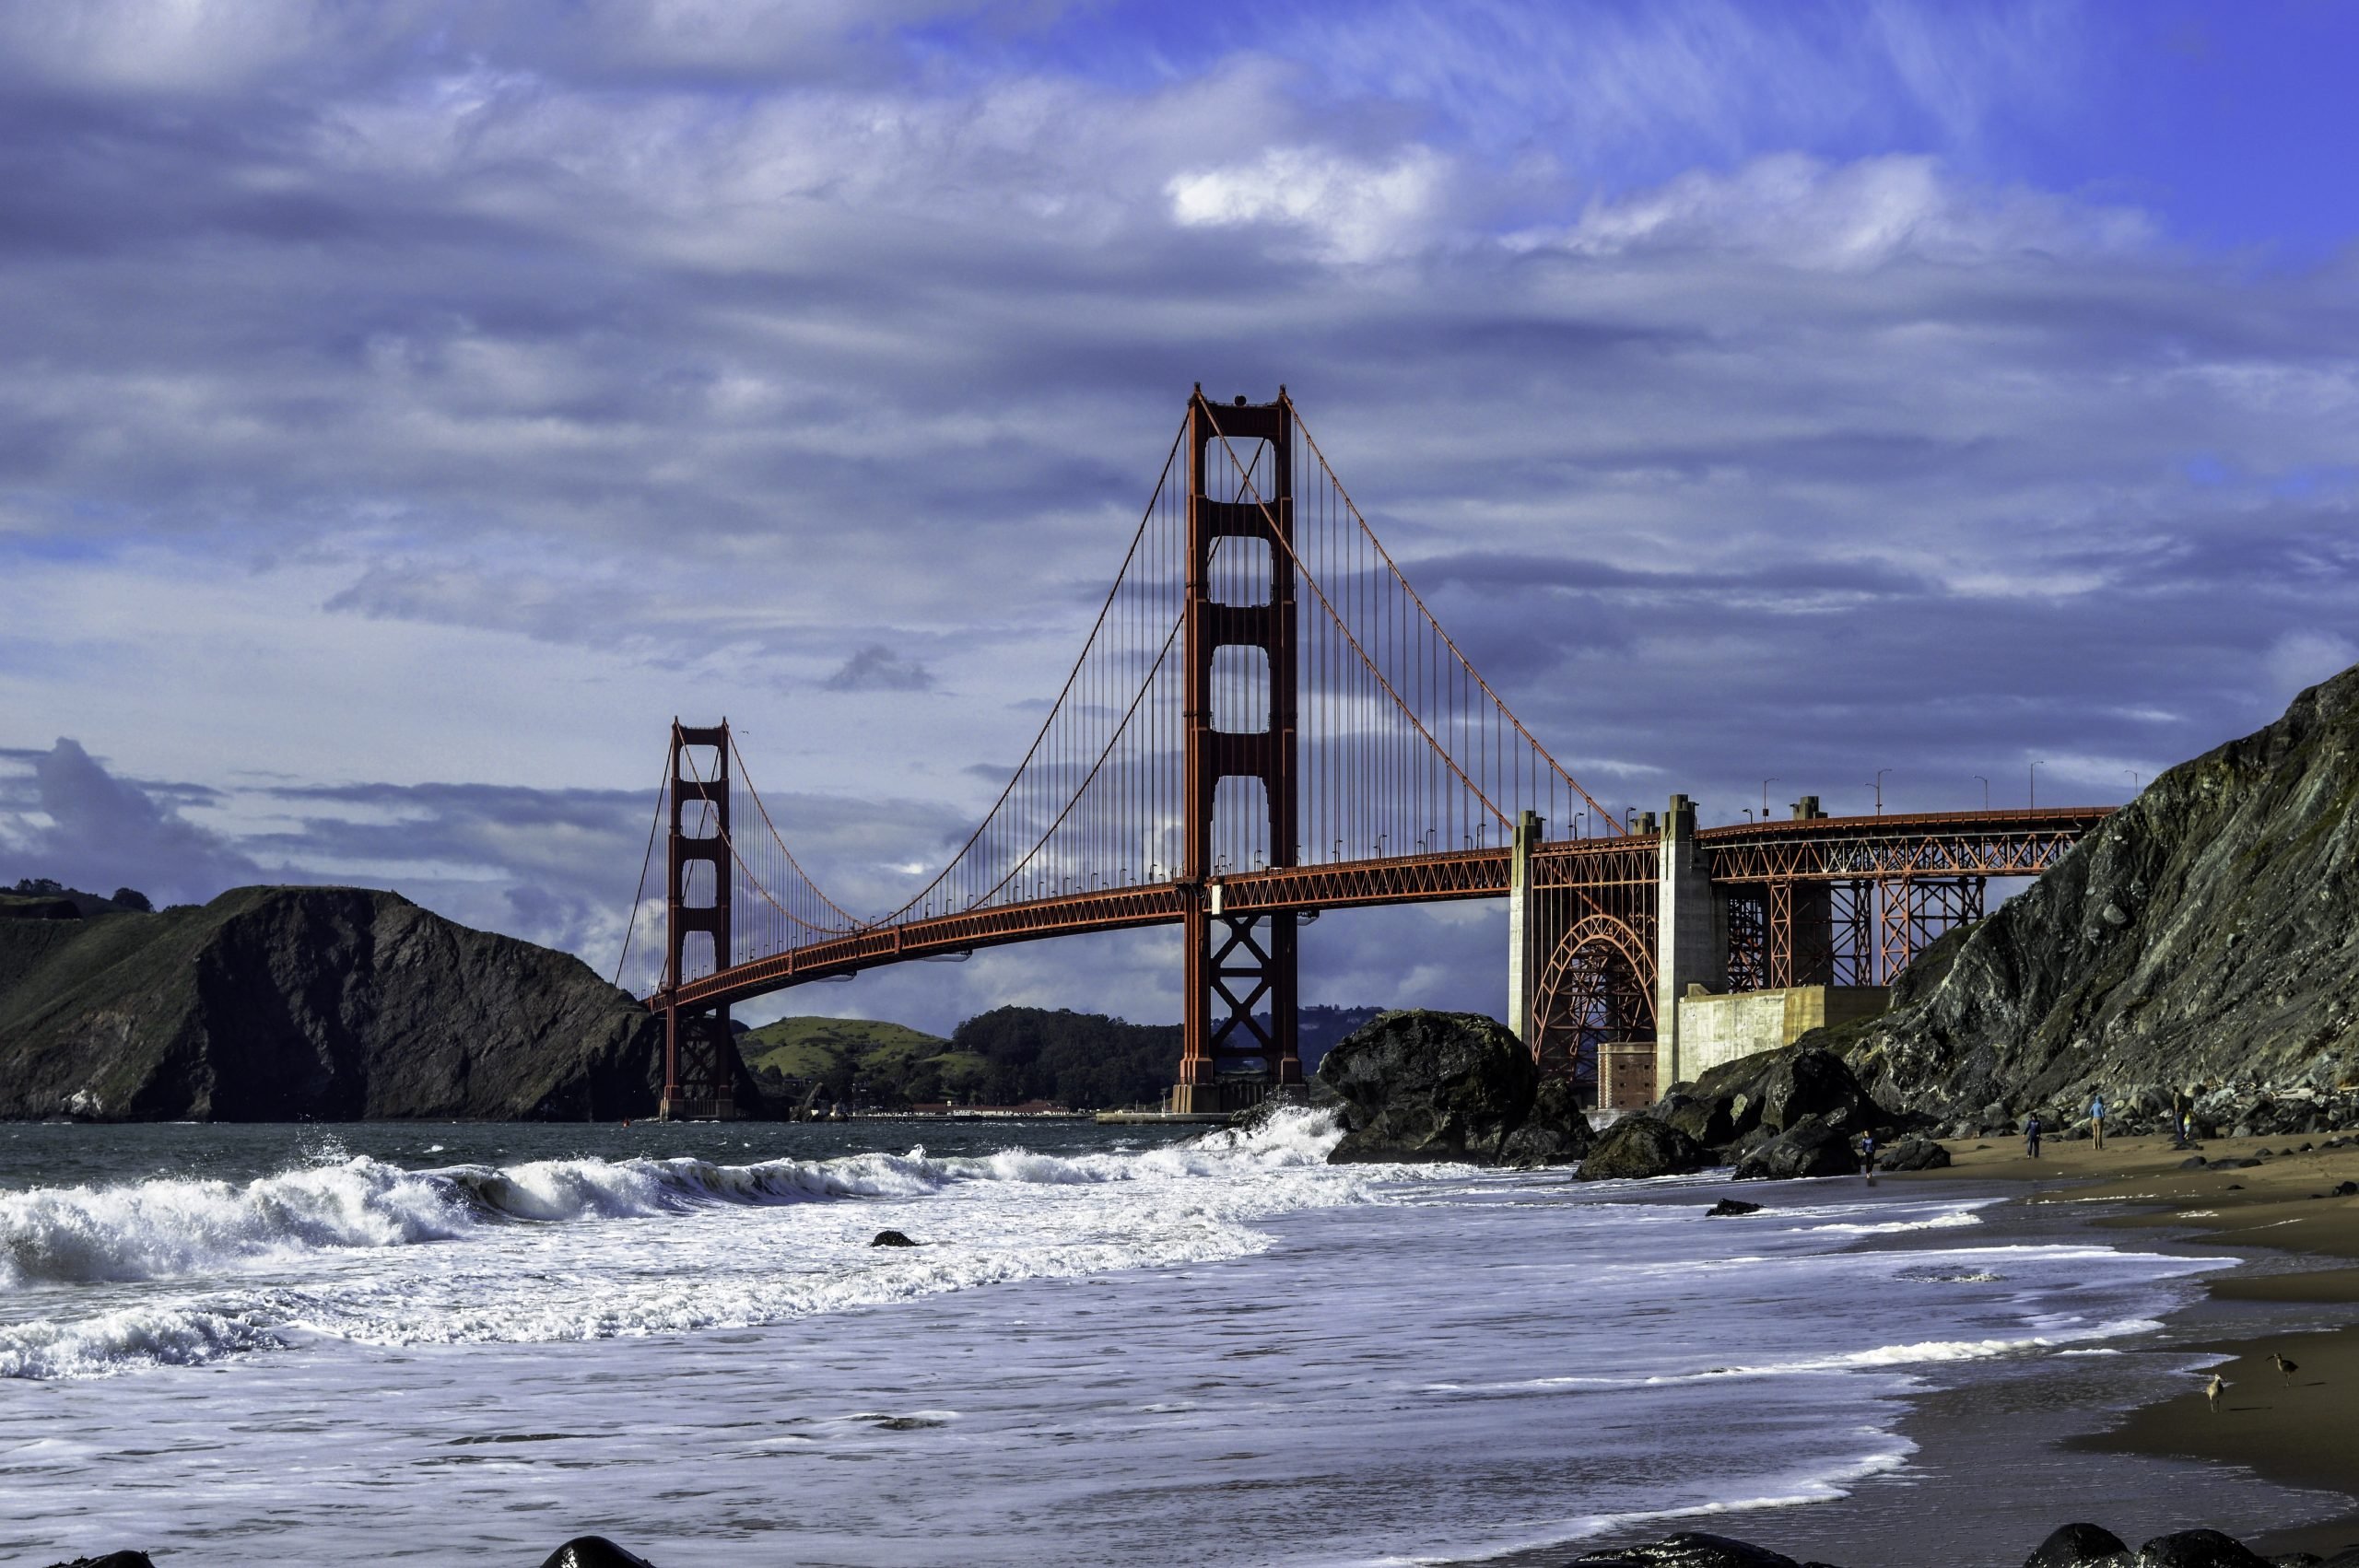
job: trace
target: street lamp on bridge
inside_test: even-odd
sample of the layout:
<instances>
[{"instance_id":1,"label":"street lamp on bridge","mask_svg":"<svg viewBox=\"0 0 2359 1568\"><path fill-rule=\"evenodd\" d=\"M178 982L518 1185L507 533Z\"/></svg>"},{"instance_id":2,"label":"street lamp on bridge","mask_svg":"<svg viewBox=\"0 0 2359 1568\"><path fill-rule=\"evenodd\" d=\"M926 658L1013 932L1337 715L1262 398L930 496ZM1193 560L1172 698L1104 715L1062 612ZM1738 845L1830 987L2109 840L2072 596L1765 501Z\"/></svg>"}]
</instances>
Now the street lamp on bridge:
<instances>
[{"instance_id":1,"label":"street lamp on bridge","mask_svg":"<svg viewBox=\"0 0 2359 1568\"><path fill-rule=\"evenodd\" d=\"M1875 799L1875 814L1880 816L1882 809L1882 778L1888 773L1896 769L1890 767L1878 769L1873 781Z\"/></svg>"},{"instance_id":2,"label":"street lamp on bridge","mask_svg":"<svg viewBox=\"0 0 2359 1568\"><path fill-rule=\"evenodd\" d=\"M2029 782L2027 799L2029 809L2036 809L2036 769L2047 759L2040 759L2030 762L2028 771Z\"/></svg>"},{"instance_id":3,"label":"street lamp on bridge","mask_svg":"<svg viewBox=\"0 0 2359 1568\"><path fill-rule=\"evenodd\" d=\"M1989 783L1988 778L1982 776L1975 776L1982 786L1983 808L1986 812L1989 809Z\"/></svg>"},{"instance_id":4,"label":"street lamp on bridge","mask_svg":"<svg viewBox=\"0 0 2359 1568\"><path fill-rule=\"evenodd\" d=\"M1766 823L1769 818L1769 786L1778 780L1775 777L1766 778L1762 781L1763 798L1759 821Z\"/></svg>"}]
</instances>

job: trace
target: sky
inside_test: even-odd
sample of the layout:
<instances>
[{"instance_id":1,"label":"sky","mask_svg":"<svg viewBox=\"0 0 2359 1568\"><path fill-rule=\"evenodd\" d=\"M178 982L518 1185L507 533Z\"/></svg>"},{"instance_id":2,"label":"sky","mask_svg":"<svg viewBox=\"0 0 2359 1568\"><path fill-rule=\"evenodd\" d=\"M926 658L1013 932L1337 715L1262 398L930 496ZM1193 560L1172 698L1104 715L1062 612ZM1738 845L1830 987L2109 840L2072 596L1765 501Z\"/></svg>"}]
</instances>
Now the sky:
<instances>
[{"instance_id":1,"label":"sky","mask_svg":"<svg viewBox=\"0 0 2359 1568\"><path fill-rule=\"evenodd\" d=\"M1839 813L1954 807L2042 802L2117 802L2162 768L2259 726L2359 654L2358 10L2330 3L1397 3L1243 7L821 0L41 0L0 8L0 876L196 902L252 881L364 883L616 969L671 720L726 717L795 852L855 908L897 906L987 806L1079 648L1195 382L1263 400L1283 381L1403 569L1523 720L1601 800L1649 809L1681 790L1712 824L1810 791ZM1003 1001L1178 1017L1178 939L1158 931L1033 944L797 989L745 1012L881 1015L934 1030ZM1329 918L1305 933L1306 1000L1500 1008L1504 916L1469 905Z\"/></svg>"}]
</instances>

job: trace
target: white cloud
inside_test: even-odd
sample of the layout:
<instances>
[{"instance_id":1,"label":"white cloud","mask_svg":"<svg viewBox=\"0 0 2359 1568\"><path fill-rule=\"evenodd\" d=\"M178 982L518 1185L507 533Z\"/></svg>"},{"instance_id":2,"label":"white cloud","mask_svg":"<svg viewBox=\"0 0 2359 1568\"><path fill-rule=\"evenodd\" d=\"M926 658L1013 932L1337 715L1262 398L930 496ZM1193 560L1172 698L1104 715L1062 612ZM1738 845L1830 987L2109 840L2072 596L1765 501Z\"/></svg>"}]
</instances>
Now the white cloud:
<instances>
[{"instance_id":1,"label":"white cloud","mask_svg":"<svg viewBox=\"0 0 2359 1568\"><path fill-rule=\"evenodd\" d=\"M1743 254L1813 270L1858 271L1905 257L1954 263L2032 255L2133 253L2155 239L2149 220L2133 210L2095 208L2036 193L1981 190L1947 177L1936 160L1920 155L1886 155L1837 166L1796 153L1760 158L1728 174L1694 170L1658 188L1592 204L1560 242L1581 255L1621 257L1673 250Z\"/></svg>"},{"instance_id":2,"label":"white cloud","mask_svg":"<svg viewBox=\"0 0 2359 1568\"><path fill-rule=\"evenodd\" d=\"M1356 159L1308 147L1273 148L1250 163L1179 173L1167 185L1173 219L1184 227L1226 227L1271 222L1302 231L1311 253L1329 262L1347 263L1382 260L1432 242L1450 170L1443 158L1429 148L1415 146L1383 163Z\"/></svg>"},{"instance_id":3,"label":"white cloud","mask_svg":"<svg viewBox=\"0 0 2359 1568\"><path fill-rule=\"evenodd\" d=\"M851 907L886 907L993 794L1069 663L1152 483L1191 380L1226 393L1289 384L1360 502L1478 665L1559 754L1592 757L1616 809L1684 789L1729 820L1769 775L1840 810L1888 762L1888 802L1965 804L2030 755L2170 760L2250 725L2252 689L2348 661L2359 570L2347 452L2359 381L2347 268L2263 275L2170 247L2137 213L1981 178L1971 146L1995 110L2044 93L2071 29L2038 5L1986 8L1989 27L1871 6L1875 25L1813 33L1784 6L1393 6L1329 40L1312 17L1211 65L1105 78L900 51L879 31L789 9L570 7L570 29L518 3L428 10L452 29L396 49L379 35L206 41L186 66L218 99L195 120L158 112L195 87L93 85L101 50L0 60L23 135L0 138L0 746L36 751L70 733L131 777L205 779L226 799L186 814L271 864L396 866L399 849L234 783L251 769L316 782L651 790L667 720L729 714L785 828ZM638 854L645 816L604 839L472 829L419 860L454 914L607 942L624 901L590 867ZM1091 997L1134 1017L1171 1016L1166 948L1097 969L1097 948L1045 948L873 982L942 1023L959 999ZM1374 940L1323 970L1360 1000L1397 950ZM1780 152L1858 122L1873 156ZM1467 945L1468 995L1496 989Z\"/></svg>"}]
</instances>

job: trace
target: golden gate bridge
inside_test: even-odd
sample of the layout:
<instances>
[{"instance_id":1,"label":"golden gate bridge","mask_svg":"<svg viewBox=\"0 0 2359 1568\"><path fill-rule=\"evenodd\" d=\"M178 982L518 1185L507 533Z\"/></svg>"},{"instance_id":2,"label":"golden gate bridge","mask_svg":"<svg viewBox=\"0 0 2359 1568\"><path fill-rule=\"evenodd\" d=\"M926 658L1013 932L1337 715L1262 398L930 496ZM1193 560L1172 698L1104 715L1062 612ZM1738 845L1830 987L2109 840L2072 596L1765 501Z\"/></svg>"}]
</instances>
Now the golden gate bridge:
<instances>
[{"instance_id":1,"label":"golden gate bridge","mask_svg":"<svg viewBox=\"0 0 2359 1568\"><path fill-rule=\"evenodd\" d=\"M1480 898L1508 899L1508 1021L1549 1071L1571 1076L1599 1104L1642 1105L1694 1065L1679 1041L1680 998L1705 991L1874 986L1956 923L1979 917L1989 878L2039 874L2106 813L2101 807L1829 818L1804 796L1790 819L1700 829L1684 795L1663 812L1617 821L1525 727L1429 610L1351 498L1283 387L1270 404L1215 403L1198 386L1081 651L1000 797L935 875L897 909L855 915L813 880L756 790L729 726L673 724L666 768L665 967L649 1005L666 1020L664 1116L700 1118L735 1114L730 1008L758 995L888 965L1078 933L1171 924L1184 929L1184 1040L1171 1107L1185 1114L1234 1110L1301 1078L1296 1030L1300 924L1325 909Z\"/></svg>"}]
</instances>

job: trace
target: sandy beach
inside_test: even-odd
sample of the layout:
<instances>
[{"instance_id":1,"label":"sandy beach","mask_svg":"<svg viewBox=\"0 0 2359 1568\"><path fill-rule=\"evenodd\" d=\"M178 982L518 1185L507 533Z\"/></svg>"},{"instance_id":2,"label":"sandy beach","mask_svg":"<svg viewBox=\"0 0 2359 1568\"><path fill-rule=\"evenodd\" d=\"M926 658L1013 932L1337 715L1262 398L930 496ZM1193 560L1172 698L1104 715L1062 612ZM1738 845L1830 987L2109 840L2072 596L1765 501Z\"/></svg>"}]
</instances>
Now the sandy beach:
<instances>
[{"instance_id":1,"label":"sandy beach","mask_svg":"<svg viewBox=\"0 0 2359 1568\"><path fill-rule=\"evenodd\" d=\"M2192 1375L2183 1394L2136 1410L2108 1431L2072 1441L2074 1448L2190 1457L2239 1466L2282 1484L2336 1492L2353 1498L2353 1513L2341 1519L2275 1533L2249 1542L2263 1550L2331 1553L2359 1541L2359 1194L2335 1192L2339 1184L2359 1181L2359 1139L2326 1149L2330 1134L2210 1141L2182 1150L2163 1138L2113 1138L2101 1152L2085 1141L2048 1141L2036 1162L2025 1156L2021 1140L1952 1140L1950 1169L1885 1181L2022 1181L2027 1203L2119 1206L2095 1222L2100 1227L2169 1230L2206 1248L2256 1249L2255 1266L2215 1277L2208 1286L2212 1309L2189 1319L2193 1335L2152 1353L2209 1352L2227 1357L2216 1369L2227 1384L2214 1407ZM2275 1331L2263 1326L2290 1316L2313 1318L2315 1328ZM2282 1355L2295 1370L2281 1374L2271 1354Z\"/></svg>"}]
</instances>

